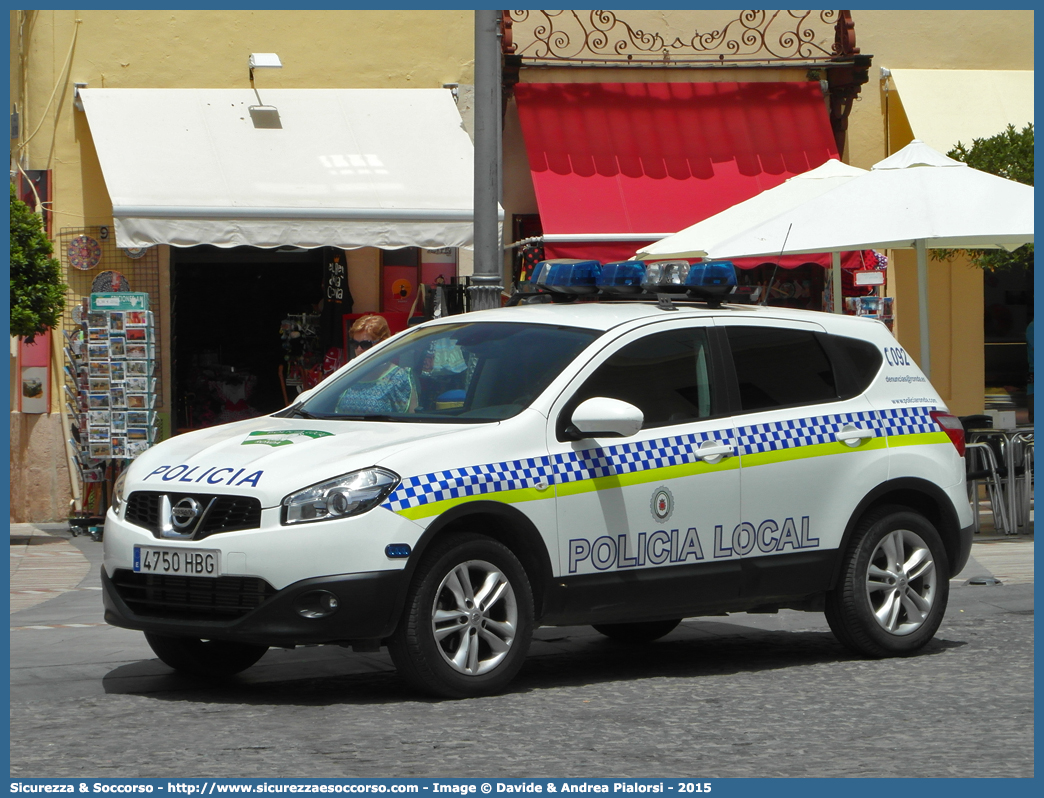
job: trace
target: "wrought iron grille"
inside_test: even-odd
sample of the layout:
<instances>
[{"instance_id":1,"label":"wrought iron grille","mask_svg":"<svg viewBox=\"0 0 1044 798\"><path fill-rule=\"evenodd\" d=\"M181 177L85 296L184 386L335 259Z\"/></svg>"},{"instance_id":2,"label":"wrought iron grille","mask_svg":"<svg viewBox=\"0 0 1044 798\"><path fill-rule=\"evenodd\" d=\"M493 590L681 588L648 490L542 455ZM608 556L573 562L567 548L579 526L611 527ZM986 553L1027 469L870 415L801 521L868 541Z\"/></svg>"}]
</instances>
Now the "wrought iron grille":
<instances>
[{"instance_id":1,"label":"wrought iron grille","mask_svg":"<svg viewBox=\"0 0 1044 798\"><path fill-rule=\"evenodd\" d=\"M504 51L520 56L525 63L559 64L656 65L784 61L826 61L836 56L835 31L841 12L834 10L783 11L745 10L740 12L708 11L671 11L669 21L663 12L644 12L652 27L638 28L611 11L543 10L513 10L506 13ZM631 11L626 13L634 16L643 13Z\"/></svg>"}]
</instances>

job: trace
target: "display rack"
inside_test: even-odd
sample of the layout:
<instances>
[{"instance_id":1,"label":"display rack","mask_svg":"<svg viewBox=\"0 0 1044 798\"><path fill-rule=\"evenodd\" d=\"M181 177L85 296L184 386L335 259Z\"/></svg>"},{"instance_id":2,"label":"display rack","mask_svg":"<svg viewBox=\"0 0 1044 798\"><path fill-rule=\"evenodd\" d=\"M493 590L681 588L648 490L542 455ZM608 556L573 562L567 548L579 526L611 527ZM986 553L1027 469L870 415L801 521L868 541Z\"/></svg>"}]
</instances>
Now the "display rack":
<instances>
[{"instance_id":1,"label":"display rack","mask_svg":"<svg viewBox=\"0 0 1044 798\"><path fill-rule=\"evenodd\" d=\"M74 429L73 434L81 480L86 483L107 481L109 461L132 460L156 441L156 387L155 324L146 293L115 292L92 294L74 317L74 327L65 333L66 374L77 390L67 389L67 398Z\"/></svg>"}]
</instances>

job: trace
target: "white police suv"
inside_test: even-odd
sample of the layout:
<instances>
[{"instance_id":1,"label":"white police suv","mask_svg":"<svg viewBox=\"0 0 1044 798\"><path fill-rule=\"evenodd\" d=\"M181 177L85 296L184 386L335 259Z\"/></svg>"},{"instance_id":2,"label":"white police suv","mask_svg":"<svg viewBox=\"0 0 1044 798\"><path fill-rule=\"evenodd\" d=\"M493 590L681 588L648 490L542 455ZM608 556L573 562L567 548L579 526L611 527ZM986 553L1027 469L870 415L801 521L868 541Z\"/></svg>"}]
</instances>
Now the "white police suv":
<instances>
[{"instance_id":1,"label":"white police suv","mask_svg":"<svg viewBox=\"0 0 1044 798\"><path fill-rule=\"evenodd\" d=\"M409 329L373 348L277 414L177 436L141 454L119 480L105 526L103 580L106 621L143 632L158 658L175 669L214 677L242 671L269 648L330 643L369 651L386 644L403 678L424 691L457 698L502 690L522 666L535 626L589 624L611 638L636 643L652 642L691 616L784 608L823 612L842 644L869 657L909 654L932 638L947 606L948 581L969 558L972 517L966 493L962 427L884 325L869 319L716 302L705 303L580 302L533 304L450 317ZM538 280L556 300L587 291L731 290L736 280L724 266L548 263Z\"/></svg>"}]
</instances>

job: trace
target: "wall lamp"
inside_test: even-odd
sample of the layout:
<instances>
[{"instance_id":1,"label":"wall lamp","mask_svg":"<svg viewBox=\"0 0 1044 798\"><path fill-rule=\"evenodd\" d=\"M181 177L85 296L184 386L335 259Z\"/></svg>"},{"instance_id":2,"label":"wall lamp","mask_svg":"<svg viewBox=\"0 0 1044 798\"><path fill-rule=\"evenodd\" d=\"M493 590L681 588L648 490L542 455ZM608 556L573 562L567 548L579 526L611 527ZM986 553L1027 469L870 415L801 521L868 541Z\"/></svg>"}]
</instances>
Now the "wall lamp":
<instances>
[{"instance_id":1,"label":"wall lamp","mask_svg":"<svg viewBox=\"0 0 1044 798\"><path fill-rule=\"evenodd\" d=\"M251 86L254 91L258 101L258 105L248 107L255 128L282 128L277 107L266 105L262 102L254 82L254 69L279 69L283 66L277 54L273 53L251 53L249 57L249 77Z\"/></svg>"}]
</instances>

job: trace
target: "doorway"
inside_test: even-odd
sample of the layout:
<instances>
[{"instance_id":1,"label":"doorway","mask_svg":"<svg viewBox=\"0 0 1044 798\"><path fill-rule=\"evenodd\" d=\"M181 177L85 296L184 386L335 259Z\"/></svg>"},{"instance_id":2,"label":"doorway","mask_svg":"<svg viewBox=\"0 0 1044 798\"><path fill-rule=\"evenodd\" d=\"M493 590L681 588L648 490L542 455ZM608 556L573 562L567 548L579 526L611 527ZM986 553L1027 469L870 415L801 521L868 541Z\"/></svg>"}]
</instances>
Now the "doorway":
<instances>
[{"instance_id":1,"label":"doorway","mask_svg":"<svg viewBox=\"0 0 1044 798\"><path fill-rule=\"evenodd\" d=\"M172 346L176 433L269 414L285 406L281 369L286 360L288 339L281 327L287 316L318 314L321 298L325 249L268 250L246 247L225 249L209 246L172 249Z\"/></svg>"}]
</instances>

